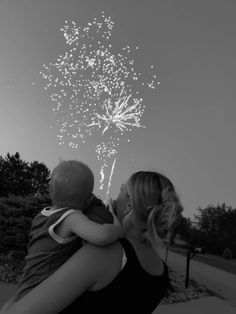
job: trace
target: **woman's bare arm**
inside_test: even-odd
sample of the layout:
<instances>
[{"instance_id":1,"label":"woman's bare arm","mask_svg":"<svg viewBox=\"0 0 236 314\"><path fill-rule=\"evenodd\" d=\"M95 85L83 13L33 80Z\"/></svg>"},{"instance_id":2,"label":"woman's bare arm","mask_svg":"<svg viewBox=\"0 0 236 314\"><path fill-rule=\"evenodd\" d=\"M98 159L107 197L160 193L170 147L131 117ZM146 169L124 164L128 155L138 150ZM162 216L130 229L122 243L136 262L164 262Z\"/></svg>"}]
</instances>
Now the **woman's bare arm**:
<instances>
[{"instance_id":1,"label":"woman's bare arm","mask_svg":"<svg viewBox=\"0 0 236 314\"><path fill-rule=\"evenodd\" d=\"M52 275L41 283L11 307L5 311L0 312L2 314L51 314L57 313L61 311L71 303L84 292L92 288L97 282L103 272L106 273L111 252L110 247L113 245L106 247L97 247L90 244L86 244L80 249L64 264Z\"/></svg>"}]
</instances>

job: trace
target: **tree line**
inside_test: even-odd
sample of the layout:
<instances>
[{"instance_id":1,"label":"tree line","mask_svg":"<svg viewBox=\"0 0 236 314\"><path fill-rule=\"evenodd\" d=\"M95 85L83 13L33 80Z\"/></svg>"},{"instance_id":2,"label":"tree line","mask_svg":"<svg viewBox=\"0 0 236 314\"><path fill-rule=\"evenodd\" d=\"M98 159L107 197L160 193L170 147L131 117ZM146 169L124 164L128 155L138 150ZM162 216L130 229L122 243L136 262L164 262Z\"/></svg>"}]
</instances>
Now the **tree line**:
<instances>
[{"instance_id":1,"label":"tree line","mask_svg":"<svg viewBox=\"0 0 236 314\"><path fill-rule=\"evenodd\" d=\"M32 219L42 208L50 205L51 203L48 192L49 186L50 171L44 163L36 161L29 163L23 160L18 152L12 155L8 153L5 157L0 156L0 254L5 254L10 252L14 252L22 257L26 254L29 234Z\"/></svg>"},{"instance_id":2,"label":"tree line","mask_svg":"<svg viewBox=\"0 0 236 314\"><path fill-rule=\"evenodd\" d=\"M236 257L236 210L229 206L224 203L215 206L213 205L209 205L205 208L198 208L193 220L189 218L182 217L180 224L177 231L185 240L190 246L202 248L205 252L223 256L228 259L231 259L232 257Z\"/></svg>"}]
</instances>

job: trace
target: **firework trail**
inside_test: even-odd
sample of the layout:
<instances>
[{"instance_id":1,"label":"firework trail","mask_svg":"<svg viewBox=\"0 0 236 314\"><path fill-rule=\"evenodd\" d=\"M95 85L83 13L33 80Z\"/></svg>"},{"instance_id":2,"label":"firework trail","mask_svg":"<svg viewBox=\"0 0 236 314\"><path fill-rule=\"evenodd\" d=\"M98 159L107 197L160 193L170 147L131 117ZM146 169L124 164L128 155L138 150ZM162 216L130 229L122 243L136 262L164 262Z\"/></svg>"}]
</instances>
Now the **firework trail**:
<instances>
[{"instance_id":1,"label":"firework trail","mask_svg":"<svg viewBox=\"0 0 236 314\"><path fill-rule=\"evenodd\" d=\"M79 26L73 20L70 24L67 20L62 30L66 43L66 51L58 57L56 61L44 66L40 73L46 82L44 89L49 90L52 103L52 108L56 116L56 122L59 127L57 136L60 144L67 144L74 149L86 142L91 135L98 135L99 141L96 147L97 158L102 164L100 172L100 190L104 189L104 179L107 177L105 173L111 164L112 167L109 179L107 193L108 194L121 137L125 134L131 133L134 127L138 128L143 127L139 122L145 109L140 93L140 87L155 88L159 83L153 66L150 67L150 81L145 83L142 79L141 73L137 73L134 68L134 62L130 54L131 50L129 46L124 47L117 53L112 52L111 38L114 22L102 12L100 18L95 18L84 27ZM130 140L126 135L126 140Z\"/></svg>"}]
</instances>

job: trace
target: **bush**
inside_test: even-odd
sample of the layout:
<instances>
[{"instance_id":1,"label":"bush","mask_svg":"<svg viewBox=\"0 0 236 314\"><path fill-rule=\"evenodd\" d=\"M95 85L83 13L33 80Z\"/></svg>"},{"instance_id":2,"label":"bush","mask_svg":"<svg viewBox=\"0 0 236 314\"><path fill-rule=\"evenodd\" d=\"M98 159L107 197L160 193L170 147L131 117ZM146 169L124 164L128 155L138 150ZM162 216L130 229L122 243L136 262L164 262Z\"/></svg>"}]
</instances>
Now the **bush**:
<instances>
[{"instance_id":1,"label":"bush","mask_svg":"<svg viewBox=\"0 0 236 314\"><path fill-rule=\"evenodd\" d=\"M232 252L233 258L236 258L236 236L235 239L232 240L229 247L230 247L230 249Z\"/></svg>"},{"instance_id":2,"label":"bush","mask_svg":"<svg viewBox=\"0 0 236 314\"><path fill-rule=\"evenodd\" d=\"M0 242L1 252L8 253L13 250L15 251L19 250L22 251L26 251L29 238L29 234L31 225L32 218L37 214L45 207L52 205L48 195L38 197L30 196L24 198L19 196L11 195L8 198L4 197L0 198L0 211L1 231Z\"/></svg>"},{"instance_id":3,"label":"bush","mask_svg":"<svg viewBox=\"0 0 236 314\"><path fill-rule=\"evenodd\" d=\"M15 244L15 237L10 235L9 236L5 236L4 239L4 245L8 247L14 246Z\"/></svg>"},{"instance_id":4,"label":"bush","mask_svg":"<svg viewBox=\"0 0 236 314\"><path fill-rule=\"evenodd\" d=\"M232 252L228 247L226 248L225 248L223 252L222 257L228 260L231 260L233 256Z\"/></svg>"},{"instance_id":5,"label":"bush","mask_svg":"<svg viewBox=\"0 0 236 314\"><path fill-rule=\"evenodd\" d=\"M14 250L16 251L12 251L8 254L8 258L15 260L23 260L25 258L26 252L27 251L21 250Z\"/></svg>"}]
</instances>

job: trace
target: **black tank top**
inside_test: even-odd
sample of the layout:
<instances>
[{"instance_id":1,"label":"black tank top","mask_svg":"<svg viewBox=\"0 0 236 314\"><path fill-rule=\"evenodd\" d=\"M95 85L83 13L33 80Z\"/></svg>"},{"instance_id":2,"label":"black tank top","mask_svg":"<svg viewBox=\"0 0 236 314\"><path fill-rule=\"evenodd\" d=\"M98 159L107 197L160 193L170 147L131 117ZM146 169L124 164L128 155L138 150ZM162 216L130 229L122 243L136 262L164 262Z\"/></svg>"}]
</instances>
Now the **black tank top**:
<instances>
[{"instance_id":1,"label":"black tank top","mask_svg":"<svg viewBox=\"0 0 236 314\"><path fill-rule=\"evenodd\" d=\"M114 280L112 282L102 289L97 291L87 291L82 295L63 311L59 313L68 314L94 314L99 313L108 314L133 314L131 313L140 314L151 314L155 309L165 295L169 280L167 265L164 262L164 271L162 275L158 276L148 274L141 266L132 245L125 239L121 239L120 241L125 251L127 257L127 261L124 267Z\"/></svg>"}]
</instances>

